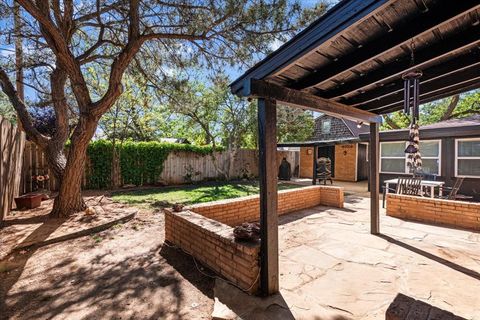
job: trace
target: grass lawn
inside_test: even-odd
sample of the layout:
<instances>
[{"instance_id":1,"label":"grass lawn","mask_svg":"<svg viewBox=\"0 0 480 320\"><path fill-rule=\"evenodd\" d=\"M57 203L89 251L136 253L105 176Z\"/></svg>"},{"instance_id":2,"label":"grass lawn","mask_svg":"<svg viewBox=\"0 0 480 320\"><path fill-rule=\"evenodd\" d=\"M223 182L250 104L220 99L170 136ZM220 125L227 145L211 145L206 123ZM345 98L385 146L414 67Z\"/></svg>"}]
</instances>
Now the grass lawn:
<instances>
[{"instance_id":1,"label":"grass lawn","mask_svg":"<svg viewBox=\"0 0 480 320\"><path fill-rule=\"evenodd\" d=\"M219 200L258 194L259 190L258 182L228 182L223 183L213 183L194 185L170 187L154 188L117 192L112 195L113 200L128 204L154 208L171 206L172 204L177 203L188 205ZM297 188L302 186L286 183L280 183L277 188L281 190Z\"/></svg>"}]
</instances>

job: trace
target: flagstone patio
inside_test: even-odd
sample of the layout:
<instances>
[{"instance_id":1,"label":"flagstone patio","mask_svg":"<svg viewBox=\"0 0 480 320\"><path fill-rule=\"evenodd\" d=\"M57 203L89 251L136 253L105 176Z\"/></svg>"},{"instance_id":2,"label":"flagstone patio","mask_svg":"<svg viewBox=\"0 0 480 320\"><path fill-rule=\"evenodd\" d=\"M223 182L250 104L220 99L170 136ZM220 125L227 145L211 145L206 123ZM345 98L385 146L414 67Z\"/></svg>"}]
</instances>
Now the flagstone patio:
<instances>
[{"instance_id":1,"label":"flagstone patio","mask_svg":"<svg viewBox=\"0 0 480 320\"><path fill-rule=\"evenodd\" d=\"M251 299L249 304L240 299L242 306L236 306L232 298L234 289L217 288L217 298L233 310L241 310L242 318L249 319L248 313L256 314L255 319L259 319L260 309L271 316L272 310L278 309L284 320L286 309L294 319L385 319L385 311L398 293L420 300L468 319L480 319L480 233L416 223L385 216L385 211L381 216L381 236L369 235L369 198L351 195L346 198L345 209L319 207L280 217L280 276L281 296L270 300Z\"/></svg>"}]
</instances>

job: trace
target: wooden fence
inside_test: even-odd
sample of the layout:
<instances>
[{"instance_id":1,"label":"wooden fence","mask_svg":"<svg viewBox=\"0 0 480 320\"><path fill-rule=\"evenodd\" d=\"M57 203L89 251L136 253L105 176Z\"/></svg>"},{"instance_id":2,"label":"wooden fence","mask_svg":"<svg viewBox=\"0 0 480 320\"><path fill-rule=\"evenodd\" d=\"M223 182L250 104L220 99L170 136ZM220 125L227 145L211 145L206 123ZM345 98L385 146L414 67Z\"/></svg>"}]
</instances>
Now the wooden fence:
<instances>
[{"instance_id":1,"label":"wooden fence","mask_svg":"<svg viewBox=\"0 0 480 320\"><path fill-rule=\"evenodd\" d=\"M159 183L166 185L176 185L189 182L197 182L205 180L211 180L219 178L219 174L215 168L211 155L202 155L192 152L180 152L176 151L170 153L164 163L164 168L158 180ZM52 191L58 190L58 183L50 173L43 152L31 142L27 142L25 148L23 159L23 176L21 189L24 194L36 190L39 186ZM233 168L233 177L242 177L246 175L254 177L258 177L258 153L256 150L244 149L240 149L234 161ZM290 151L278 151L277 156L277 162L279 165L281 160L284 156L292 165L292 172L295 166L295 153ZM214 154L216 163L221 165L227 160L228 154L225 152L218 152ZM38 182L32 178L40 175L49 175L50 179L46 182ZM88 176L84 176L83 186L86 190Z\"/></svg>"},{"instance_id":2,"label":"wooden fence","mask_svg":"<svg viewBox=\"0 0 480 320\"><path fill-rule=\"evenodd\" d=\"M22 177L21 170L22 161L21 160L23 155L25 142L25 134L5 119L0 116L0 149L1 153L0 162L0 224L12 207L14 197L20 193L21 177Z\"/></svg>"}]
</instances>

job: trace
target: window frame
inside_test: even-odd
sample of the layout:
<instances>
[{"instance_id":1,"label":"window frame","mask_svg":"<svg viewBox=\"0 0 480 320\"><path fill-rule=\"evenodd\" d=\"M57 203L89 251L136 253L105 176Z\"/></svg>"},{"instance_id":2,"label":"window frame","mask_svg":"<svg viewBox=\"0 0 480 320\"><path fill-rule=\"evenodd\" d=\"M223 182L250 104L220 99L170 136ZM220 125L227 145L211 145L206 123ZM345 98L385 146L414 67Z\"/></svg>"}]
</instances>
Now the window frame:
<instances>
[{"instance_id":1,"label":"window frame","mask_svg":"<svg viewBox=\"0 0 480 320\"><path fill-rule=\"evenodd\" d=\"M459 175L458 172L458 164L459 160L479 160L480 162L480 156L466 157L459 157L458 154L458 148L459 142L466 141L480 141L480 138L457 138L459 139L455 139L455 168L454 175L455 177L472 178L480 179L480 175L476 176L477 175Z\"/></svg>"},{"instance_id":2,"label":"window frame","mask_svg":"<svg viewBox=\"0 0 480 320\"><path fill-rule=\"evenodd\" d=\"M324 134L329 134L331 133L332 119L323 119L321 122L321 133ZM324 127L325 124L328 124L328 132L325 132Z\"/></svg>"},{"instance_id":3,"label":"window frame","mask_svg":"<svg viewBox=\"0 0 480 320\"><path fill-rule=\"evenodd\" d=\"M380 157L379 161L380 167L379 165L380 172L379 170L380 173L391 174L406 174L407 166L406 157L405 153L403 156L382 156L382 145L385 144L391 143L395 143L399 144L403 142L404 141L386 141L384 142L380 142L379 151L379 157ZM382 159L403 159L404 161L404 172L398 172L382 171Z\"/></svg>"},{"instance_id":4,"label":"window frame","mask_svg":"<svg viewBox=\"0 0 480 320\"><path fill-rule=\"evenodd\" d=\"M396 140L394 141L386 141L380 142L379 156L380 172L382 174L401 174L408 175L412 174L408 170L408 156L406 153L403 157L397 156L396 157L382 156L382 144L389 143L398 143L405 142L405 149L409 143L408 141L400 141ZM404 172L390 172L381 170L382 166L382 159L404 159L405 163L404 168ZM438 153L438 157L426 156L422 155L421 159L431 159L438 160L438 171L437 176L441 176L442 168L442 139L426 139L419 142L437 142L439 147ZM421 148L420 151L421 153Z\"/></svg>"}]
</instances>

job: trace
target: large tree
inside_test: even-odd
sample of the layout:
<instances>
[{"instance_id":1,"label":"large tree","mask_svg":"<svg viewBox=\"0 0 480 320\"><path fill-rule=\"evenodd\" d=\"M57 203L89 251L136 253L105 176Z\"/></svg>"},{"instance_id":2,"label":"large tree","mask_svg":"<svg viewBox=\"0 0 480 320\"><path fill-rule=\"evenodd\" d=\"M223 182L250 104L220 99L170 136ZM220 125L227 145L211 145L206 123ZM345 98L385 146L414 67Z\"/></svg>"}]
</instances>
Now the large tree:
<instances>
[{"instance_id":1,"label":"large tree","mask_svg":"<svg viewBox=\"0 0 480 320\"><path fill-rule=\"evenodd\" d=\"M315 15L312 9L305 14L298 3L285 0L177 0L104 0L88 1L66 0L16 0L20 7L21 30L2 30L0 35L4 41L11 36L21 36L24 47L23 67L25 74L24 84L38 91L43 101L39 104L52 106L55 114L55 135L49 136L41 133L34 126L25 101L20 97L9 75L15 71L0 67L0 84L16 111L19 119L29 138L44 151L49 167L60 182L59 194L55 199L52 216L67 216L72 213L86 208L81 194L81 183L88 144L96 131L99 120L113 105L123 92L122 77L137 55L139 65L149 64L149 58L172 68L182 68L186 64L210 65L219 61L234 64L240 61L249 63L261 53L269 51L272 42L276 39L283 41L302 24ZM93 92L87 76L89 68L106 67L108 81L103 92ZM63 149L68 138L71 142L67 156ZM2 10L11 9L13 4L1 5ZM4 19L0 24L4 26L13 25ZM320 6L315 9L324 11Z\"/></svg>"},{"instance_id":2,"label":"large tree","mask_svg":"<svg viewBox=\"0 0 480 320\"><path fill-rule=\"evenodd\" d=\"M227 180L233 177L234 167L234 161L240 149L245 143L246 136L251 132L255 121L254 104L244 99L241 99L233 95L228 88L228 79L223 76L217 76L211 85L207 86L197 81L191 81L178 83L171 91L167 103L172 112L178 115L186 118L184 123L198 132L196 137L201 137L203 141L194 141L201 144L211 144L215 150L220 146L224 147L227 156L226 161L219 163L213 153L212 156L213 163L217 172Z\"/></svg>"}]
</instances>

